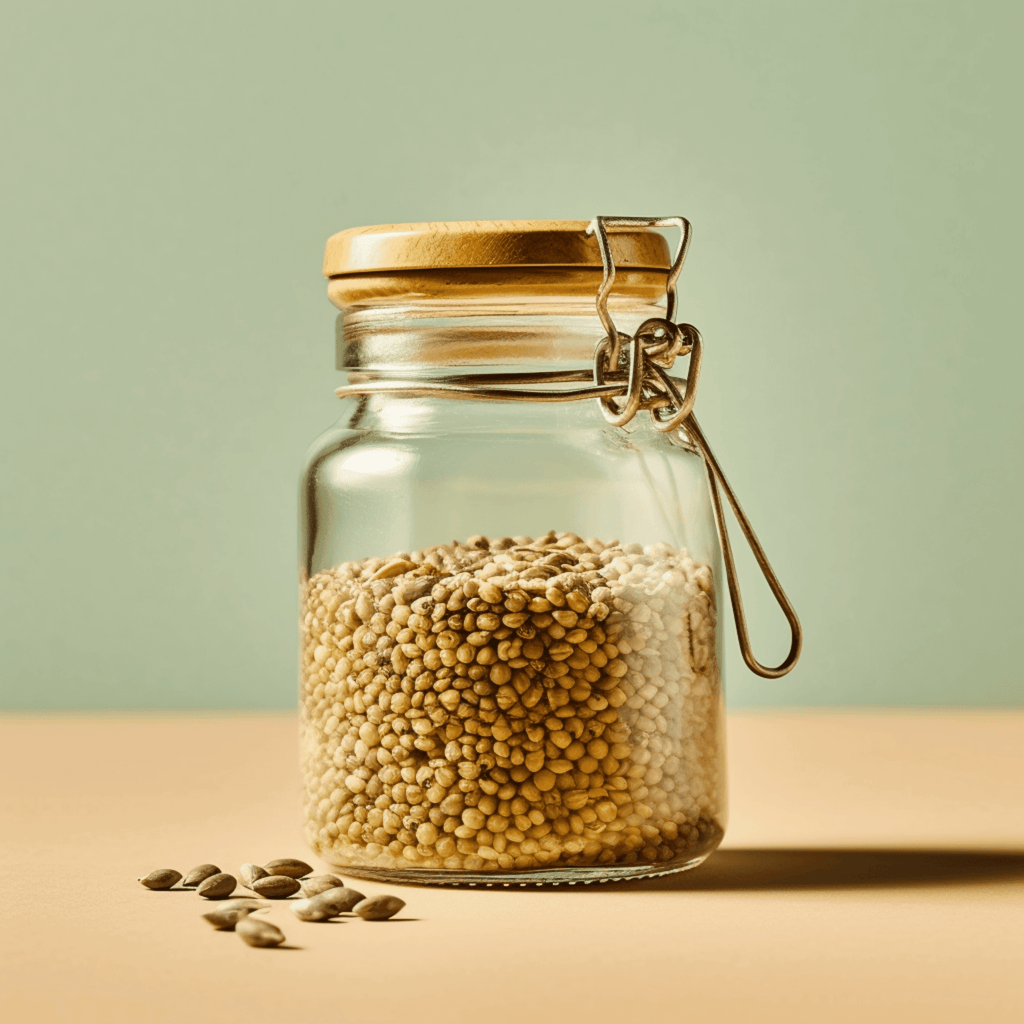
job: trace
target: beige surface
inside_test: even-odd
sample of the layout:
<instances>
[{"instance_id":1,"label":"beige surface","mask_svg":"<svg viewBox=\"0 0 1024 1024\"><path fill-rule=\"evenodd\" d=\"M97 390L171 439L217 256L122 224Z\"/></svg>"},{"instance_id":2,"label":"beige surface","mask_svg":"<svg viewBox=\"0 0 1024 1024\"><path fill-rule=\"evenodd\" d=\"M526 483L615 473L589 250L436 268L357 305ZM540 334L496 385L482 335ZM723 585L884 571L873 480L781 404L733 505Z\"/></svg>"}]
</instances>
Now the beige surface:
<instances>
[{"instance_id":1,"label":"beige surface","mask_svg":"<svg viewBox=\"0 0 1024 1024\"><path fill-rule=\"evenodd\" d=\"M397 891L407 900L407 920L375 925L353 920L324 925L300 924L283 905L270 913L296 949L255 951L198 919L209 905L190 892L148 893L134 879L157 867L188 868L210 859L231 872L244 862L305 853L299 824L296 725L286 715L1 718L4 927L0 930L1 1012L8 1021L270 1024L318 1020L420 1024L670 1021L845 1022L1018 1022L1024 1019L1024 750L1024 713L889 713L865 714L746 714L730 716L731 822L724 848L696 872L645 883L542 890L445 890L358 885L368 892Z\"/></svg>"}]
</instances>

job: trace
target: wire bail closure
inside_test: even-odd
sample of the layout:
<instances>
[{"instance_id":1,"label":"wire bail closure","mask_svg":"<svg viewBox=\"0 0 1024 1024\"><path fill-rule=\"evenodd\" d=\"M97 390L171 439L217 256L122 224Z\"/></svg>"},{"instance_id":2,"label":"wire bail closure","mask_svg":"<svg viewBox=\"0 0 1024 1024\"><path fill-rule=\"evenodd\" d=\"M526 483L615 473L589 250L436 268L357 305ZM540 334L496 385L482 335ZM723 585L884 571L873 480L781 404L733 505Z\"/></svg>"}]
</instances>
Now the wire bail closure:
<instances>
[{"instance_id":1,"label":"wire bail closure","mask_svg":"<svg viewBox=\"0 0 1024 1024\"><path fill-rule=\"evenodd\" d=\"M797 662L802 648L802 628L796 613L693 414L702 354L702 337L693 325L672 323L677 300L676 285L686 257L692 234L691 224L684 218L596 217L587 228L588 233L596 235L605 273L597 297L597 311L607 335L595 348L594 385L603 385L610 370L626 371L626 396L620 406L611 398L597 398L603 415L613 426L624 426L643 408L648 409L655 427L666 434L680 429L704 459L725 566L738 640L745 663L757 676L776 679L788 673ZM614 283L616 270L609 240L609 230L640 227L655 228L678 228L680 239L666 282L667 301L666 317L646 320L632 337L618 331L607 307ZM723 490L760 569L791 629L791 646L785 660L774 668L759 663L752 651L739 581L719 489ZM676 357L690 355L690 363L685 381L667 375Z\"/></svg>"},{"instance_id":2,"label":"wire bail closure","mask_svg":"<svg viewBox=\"0 0 1024 1024\"><path fill-rule=\"evenodd\" d=\"M764 678L781 678L795 666L802 649L802 626L752 527L693 414L703 350L700 332L690 324L673 322L676 305L676 284L686 258L692 233L690 222L682 217L651 218L597 216L586 231L596 236L605 272L597 296L597 312L606 335L596 346L592 374L584 371L450 375L428 381L366 380L335 389L338 397L375 394L477 400L559 402L596 398L604 418L615 427L625 427L642 408L647 410L657 431L669 434L678 431L701 456L705 464L718 535L722 549L738 641L744 661L751 671ZM617 330L607 306L617 272L609 243L609 230L636 228L678 228L681 237L666 281L667 304L665 317L645 320L632 337ZM776 667L763 666L753 655L720 489L725 495L764 578L790 626L791 642L787 657ZM685 379L668 374L676 358L690 356ZM583 383L592 380L591 386L544 391L536 386L551 383Z\"/></svg>"},{"instance_id":3,"label":"wire bail closure","mask_svg":"<svg viewBox=\"0 0 1024 1024\"><path fill-rule=\"evenodd\" d=\"M673 432L692 413L702 356L702 339L696 328L689 324L675 324L676 286L689 246L691 227L685 218L598 217L588 226L587 233L596 235L605 273L597 297L597 311L606 335L595 350L594 385L603 385L610 371L626 371L628 385L625 401L618 406L613 399L598 399L604 418L614 426L625 426L641 408L649 409L654 426L661 432ZM609 240L609 230L637 227L677 227L680 232L680 241L666 281L667 302L666 317L645 320L632 337L617 330L608 308L608 301L615 281L616 271ZM667 374L678 356L688 356L691 360L685 381Z\"/></svg>"}]
</instances>

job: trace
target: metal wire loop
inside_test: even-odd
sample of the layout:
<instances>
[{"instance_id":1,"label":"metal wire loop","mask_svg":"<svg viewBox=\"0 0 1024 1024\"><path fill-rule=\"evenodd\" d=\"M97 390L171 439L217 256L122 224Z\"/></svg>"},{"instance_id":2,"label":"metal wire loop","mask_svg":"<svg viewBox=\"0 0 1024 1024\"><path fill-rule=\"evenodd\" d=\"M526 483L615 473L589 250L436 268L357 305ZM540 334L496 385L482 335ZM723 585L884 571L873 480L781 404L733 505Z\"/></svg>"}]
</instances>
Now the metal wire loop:
<instances>
[{"instance_id":1,"label":"metal wire loop","mask_svg":"<svg viewBox=\"0 0 1024 1024\"><path fill-rule=\"evenodd\" d=\"M725 564L730 597L739 645L745 662L752 672L764 678L779 678L787 674L795 665L801 653L803 640L802 627L796 612L784 591L753 529L709 445L695 417L691 413L684 426L685 433L700 452L705 462L714 512ZM789 652L779 666L767 667L755 658L752 651L737 571L724 515L719 486L724 492L764 578L790 626L791 640Z\"/></svg>"},{"instance_id":2,"label":"metal wire loop","mask_svg":"<svg viewBox=\"0 0 1024 1024\"><path fill-rule=\"evenodd\" d=\"M619 335L608 309L608 300L614 285L616 270L608 236L609 230L624 228L677 228L680 232L680 240L666 280L666 292L667 296L666 319L672 321L675 313L676 299L676 284L686 258L692 233L690 222L682 217L653 218L610 216L598 216L588 225L587 233L596 235L604 271L603 279L597 295L597 310L607 337L615 338Z\"/></svg>"}]
</instances>

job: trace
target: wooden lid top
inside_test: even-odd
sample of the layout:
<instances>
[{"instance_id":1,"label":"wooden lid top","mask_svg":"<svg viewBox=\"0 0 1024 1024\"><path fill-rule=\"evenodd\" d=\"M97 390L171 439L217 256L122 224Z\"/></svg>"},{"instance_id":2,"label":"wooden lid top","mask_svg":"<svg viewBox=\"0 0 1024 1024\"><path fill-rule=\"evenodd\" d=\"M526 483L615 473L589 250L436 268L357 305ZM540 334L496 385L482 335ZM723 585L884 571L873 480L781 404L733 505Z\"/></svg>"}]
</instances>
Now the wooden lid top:
<instances>
[{"instance_id":1,"label":"wooden lid top","mask_svg":"<svg viewBox=\"0 0 1024 1024\"><path fill-rule=\"evenodd\" d=\"M326 246L323 276L330 277L360 273L451 268L543 266L552 267L602 266L596 237L586 235L587 221L516 221L478 221L380 225L347 229L331 237ZM667 240L654 230L639 229L613 232L610 242L617 267L667 270L672 263Z\"/></svg>"},{"instance_id":2,"label":"wooden lid top","mask_svg":"<svg viewBox=\"0 0 1024 1024\"><path fill-rule=\"evenodd\" d=\"M588 221L498 221L436 222L369 226L347 229L327 241L323 273L331 282L329 293L333 301L343 308L354 302L372 302L376 296L392 302L408 288L419 293L432 278L428 291L438 299L446 287L462 294L471 280L473 292L510 290L522 283L532 295L541 291L556 295L565 287L593 292L600 281L602 262L595 236L587 234ZM656 231L642 228L614 232L610 238L615 267L623 273L622 285L655 297L662 289L672 257L666 239ZM441 271L443 282L436 279Z\"/></svg>"}]
</instances>

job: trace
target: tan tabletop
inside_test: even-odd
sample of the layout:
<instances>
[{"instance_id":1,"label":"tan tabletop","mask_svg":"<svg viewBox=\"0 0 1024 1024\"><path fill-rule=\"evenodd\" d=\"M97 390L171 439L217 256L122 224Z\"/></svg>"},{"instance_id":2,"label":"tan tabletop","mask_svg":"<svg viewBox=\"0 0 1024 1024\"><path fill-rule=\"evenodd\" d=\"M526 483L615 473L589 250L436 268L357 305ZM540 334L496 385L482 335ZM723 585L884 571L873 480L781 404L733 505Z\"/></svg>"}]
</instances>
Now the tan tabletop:
<instances>
[{"instance_id":1,"label":"tan tabletop","mask_svg":"<svg viewBox=\"0 0 1024 1024\"><path fill-rule=\"evenodd\" d=\"M316 1021L397 1024L625 1024L632 1021L857 1022L1021 1022L1024 1018L1024 712L749 713L730 716L731 820L723 848L695 872L645 882L541 889L438 889L355 883L364 893L395 891L408 901L403 920L374 924L351 918L328 924L299 923L283 904L268 916L287 933L288 949L252 950L230 933L215 932L198 916L211 905L189 891L149 892L135 880L159 866L185 870L209 860L234 873L240 863L309 855L300 836L296 720L284 714L128 716L10 716L0 720L4 903L0 940L1 1012L6 1021L293 1024Z\"/></svg>"}]
</instances>

